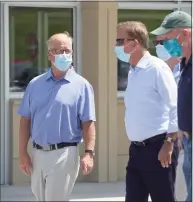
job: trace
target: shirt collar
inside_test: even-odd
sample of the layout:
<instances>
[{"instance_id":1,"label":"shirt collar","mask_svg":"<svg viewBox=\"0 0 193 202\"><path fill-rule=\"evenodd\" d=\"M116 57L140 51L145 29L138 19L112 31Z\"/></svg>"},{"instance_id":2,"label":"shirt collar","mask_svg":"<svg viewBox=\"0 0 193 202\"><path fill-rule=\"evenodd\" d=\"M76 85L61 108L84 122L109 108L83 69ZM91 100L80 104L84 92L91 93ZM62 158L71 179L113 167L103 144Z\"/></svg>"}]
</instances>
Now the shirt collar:
<instances>
[{"instance_id":1,"label":"shirt collar","mask_svg":"<svg viewBox=\"0 0 193 202\"><path fill-rule=\"evenodd\" d=\"M178 64L174 66L173 72L175 75L175 73L180 71L180 63L178 63Z\"/></svg>"},{"instance_id":2,"label":"shirt collar","mask_svg":"<svg viewBox=\"0 0 193 202\"><path fill-rule=\"evenodd\" d=\"M147 57L148 58L150 56L151 56L149 52L147 51L144 55L139 61L136 66L138 68L146 68L148 63Z\"/></svg>"},{"instance_id":3,"label":"shirt collar","mask_svg":"<svg viewBox=\"0 0 193 202\"><path fill-rule=\"evenodd\" d=\"M64 76L64 79L70 82L71 82L74 76L75 71L73 67L72 67L70 68L69 68ZM55 80L54 76L53 75L51 67L47 73L46 80L50 80L48 79L53 78Z\"/></svg>"}]
</instances>

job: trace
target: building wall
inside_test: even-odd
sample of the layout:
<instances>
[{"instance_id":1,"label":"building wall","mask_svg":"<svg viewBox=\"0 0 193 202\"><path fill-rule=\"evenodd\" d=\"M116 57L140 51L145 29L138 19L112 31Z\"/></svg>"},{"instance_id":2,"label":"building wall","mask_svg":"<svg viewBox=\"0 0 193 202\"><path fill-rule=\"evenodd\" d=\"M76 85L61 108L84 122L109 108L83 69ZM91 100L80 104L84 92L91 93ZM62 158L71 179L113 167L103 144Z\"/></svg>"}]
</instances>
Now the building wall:
<instances>
[{"instance_id":1,"label":"building wall","mask_svg":"<svg viewBox=\"0 0 193 202\"><path fill-rule=\"evenodd\" d=\"M117 102L117 124L118 122L117 130L118 148L117 154L118 158L117 167L118 165L118 171L117 176L118 174L118 180L124 180L126 172L126 167L128 160L129 148L129 144L130 144L126 134L124 122L125 107L123 99L118 99Z\"/></svg>"}]
</instances>

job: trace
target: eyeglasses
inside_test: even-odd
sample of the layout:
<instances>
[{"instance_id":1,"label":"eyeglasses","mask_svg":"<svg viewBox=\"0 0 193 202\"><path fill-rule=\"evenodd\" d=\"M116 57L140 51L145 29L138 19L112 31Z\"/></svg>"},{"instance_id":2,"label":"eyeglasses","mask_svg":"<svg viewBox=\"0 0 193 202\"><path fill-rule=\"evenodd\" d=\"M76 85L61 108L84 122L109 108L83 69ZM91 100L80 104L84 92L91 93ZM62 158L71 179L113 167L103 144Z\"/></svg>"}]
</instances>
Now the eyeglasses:
<instances>
[{"instance_id":1,"label":"eyeglasses","mask_svg":"<svg viewBox=\"0 0 193 202\"><path fill-rule=\"evenodd\" d=\"M63 53L69 54L71 51L67 49L52 49L48 51L50 52L54 55L65 54Z\"/></svg>"},{"instance_id":2,"label":"eyeglasses","mask_svg":"<svg viewBox=\"0 0 193 202\"><path fill-rule=\"evenodd\" d=\"M119 46L123 45L125 40L128 41L134 41L136 39L116 39L116 45Z\"/></svg>"},{"instance_id":3,"label":"eyeglasses","mask_svg":"<svg viewBox=\"0 0 193 202\"><path fill-rule=\"evenodd\" d=\"M164 41L165 40L153 40L153 45L155 46L159 45L157 44L163 45Z\"/></svg>"}]
</instances>

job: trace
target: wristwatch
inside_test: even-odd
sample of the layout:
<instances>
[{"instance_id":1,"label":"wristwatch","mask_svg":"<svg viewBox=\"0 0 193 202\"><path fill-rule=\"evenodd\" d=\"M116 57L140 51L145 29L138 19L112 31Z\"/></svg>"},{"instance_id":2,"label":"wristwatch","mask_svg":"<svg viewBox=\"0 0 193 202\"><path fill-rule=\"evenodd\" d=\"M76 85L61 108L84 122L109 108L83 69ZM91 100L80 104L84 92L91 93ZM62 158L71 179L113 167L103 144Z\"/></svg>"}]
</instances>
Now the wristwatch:
<instances>
[{"instance_id":1,"label":"wristwatch","mask_svg":"<svg viewBox=\"0 0 193 202\"><path fill-rule=\"evenodd\" d=\"M93 158L95 155L95 154L94 150L85 150L85 155L87 153L91 155Z\"/></svg>"},{"instance_id":2,"label":"wristwatch","mask_svg":"<svg viewBox=\"0 0 193 202\"><path fill-rule=\"evenodd\" d=\"M172 143L174 142L174 139L171 137L167 136L165 139L165 142Z\"/></svg>"}]
</instances>

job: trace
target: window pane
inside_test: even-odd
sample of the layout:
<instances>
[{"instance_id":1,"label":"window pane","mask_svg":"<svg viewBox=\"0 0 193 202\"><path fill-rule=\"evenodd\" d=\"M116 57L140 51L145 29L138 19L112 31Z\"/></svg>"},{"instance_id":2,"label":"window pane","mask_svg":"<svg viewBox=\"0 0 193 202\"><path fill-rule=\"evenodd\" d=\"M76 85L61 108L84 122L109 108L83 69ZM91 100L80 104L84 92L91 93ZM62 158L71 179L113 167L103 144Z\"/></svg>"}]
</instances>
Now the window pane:
<instances>
[{"instance_id":1,"label":"window pane","mask_svg":"<svg viewBox=\"0 0 193 202\"><path fill-rule=\"evenodd\" d=\"M118 91L125 91L125 90L127 86L127 78L129 70L129 64L121 61L118 58L117 62L118 68Z\"/></svg>"},{"instance_id":2,"label":"window pane","mask_svg":"<svg viewBox=\"0 0 193 202\"><path fill-rule=\"evenodd\" d=\"M159 26L166 15L172 12L173 11L167 10L126 10L121 9L119 10L118 11L118 24L119 22L130 21L140 21L145 24L149 32L153 30ZM129 64L123 62L118 60L118 85L117 90L119 91L123 91L126 89L127 83L127 78L129 66ZM150 35L150 39L149 50L152 55L156 55L155 49L152 42L155 38L153 35Z\"/></svg>"},{"instance_id":3,"label":"window pane","mask_svg":"<svg viewBox=\"0 0 193 202\"><path fill-rule=\"evenodd\" d=\"M10 27L10 88L10 92L23 92L30 80L36 76L45 72L50 68L50 63L47 58L47 41L50 36L56 33L67 31L73 36L73 8L40 8L18 7L11 7L9 11Z\"/></svg>"}]
</instances>

